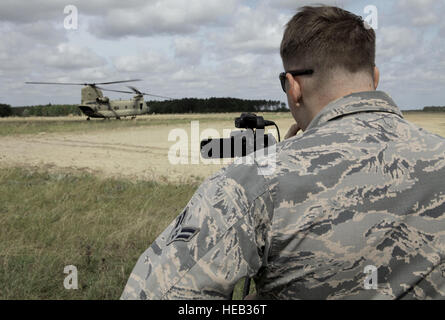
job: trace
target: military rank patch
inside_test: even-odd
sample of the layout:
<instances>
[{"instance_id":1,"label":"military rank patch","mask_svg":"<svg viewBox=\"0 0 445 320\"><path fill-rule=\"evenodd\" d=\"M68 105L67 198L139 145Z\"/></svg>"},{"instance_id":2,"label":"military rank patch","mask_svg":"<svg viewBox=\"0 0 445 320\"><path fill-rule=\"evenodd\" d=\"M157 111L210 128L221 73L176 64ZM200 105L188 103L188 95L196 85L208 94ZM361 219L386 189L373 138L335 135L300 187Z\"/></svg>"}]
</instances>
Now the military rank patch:
<instances>
[{"instance_id":1,"label":"military rank patch","mask_svg":"<svg viewBox=\"0 0 445 320\"><path fill-rule=\"evenodd\" d=\"M187 214L187 207L180 215L177 219L175 226L169 236L167 242L167 246L171 244L172 242L177 241L182 241L187 242L191 240L200 230L200 229L195 227L189 226L184 226L185 219Z\"/></svg>"}]
</instances>

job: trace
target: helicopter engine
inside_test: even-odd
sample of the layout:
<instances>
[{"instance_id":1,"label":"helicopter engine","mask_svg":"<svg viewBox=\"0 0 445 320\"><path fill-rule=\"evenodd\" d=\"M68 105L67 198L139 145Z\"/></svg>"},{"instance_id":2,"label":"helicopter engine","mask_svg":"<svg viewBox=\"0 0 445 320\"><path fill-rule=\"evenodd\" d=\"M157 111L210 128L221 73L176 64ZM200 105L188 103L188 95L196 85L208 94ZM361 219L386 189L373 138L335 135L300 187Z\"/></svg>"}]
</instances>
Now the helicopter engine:
<instances>
[{"instance_id":1,"label":"helicopter engine","mask_svg":"<svg viewBox=\"0 0 445 320\"><path fill-rule=\"evenodd\" d=\"M96 100L99 104L100 103L108 104L110 100L109 99L108 97L97 97Z\"/></svg>"}]
</instances>

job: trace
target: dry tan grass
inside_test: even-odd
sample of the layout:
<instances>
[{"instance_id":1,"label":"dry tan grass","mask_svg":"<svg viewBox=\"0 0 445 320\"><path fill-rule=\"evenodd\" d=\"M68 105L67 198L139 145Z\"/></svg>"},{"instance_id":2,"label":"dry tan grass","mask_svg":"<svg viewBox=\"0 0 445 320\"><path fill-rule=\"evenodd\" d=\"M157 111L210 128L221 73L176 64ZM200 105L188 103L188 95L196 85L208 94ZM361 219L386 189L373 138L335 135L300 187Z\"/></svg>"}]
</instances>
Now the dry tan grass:
<instances>
[{"instance_id":1,"label":"dry tan grass","mask_svg":"<svg viewBox=\"0 0 445 320\"><path fill-rule=\"evenodd\" d=\"M428 131L439 135L445 138L445 113L437 113L417 112L413 113L405 112L404 115L405 119Z\"/></svg>"},{"instance_id":2,"label":"dry tan grass","mask_svg":"<svg viewBox=\"0 0 445 320\"><path fill-rule=\"evenodd\" d=\"M143 115L137 116L137 120L142 121L146 120L169 119L187 119L194 120L214 118L219 118L223 119L228 117L226 116L231 116L235 117L240 115L237 113L202 113L198 114L192 113L186 114L155 114ZM37 121L41 122L46 121L85 121L87 117L83 115L81 116L73 115L68 116L52 117L37 116L21 117L15 116L0 118L0 123L5 122L12 122ZM93 121L102 121L102 119L90 119Z\"/></svg>"},{"instance_id":3,"label":"dry tan grass","mask_svg":"<svg viewBox=\"0 0 445 320\"><path fill-rule=\"evenodd\" d=\"M193 163L192 147L197 155L200 139L191 144L191 121L199 121L199 133L202 134L205 129L214 129L222 136L224 131L234 130L233 119L240 114L209 114L151 115L141 116L135 123L129 120L125 122L113 121L101 125L100 129L90 128L83 117L43 118L25 119L33 125L34 134L7 135L0 137L0 167L29 166L74 170L82 170L109 177L127 177L132 179L183 182L201 180L228 164L230 160L215 164ZM445 113L405 113L405 118L428 131L445 136ZM189 163L174 165L169 162L168 155L169 149L177 142L168 140L169 133L175 129L184 129L188 136L188 154L182 158ZM276 121L281 130L282 138L294 121L288 113L278 114L264 114L266 118ZM46 133L57 125L47 122L56 118L59 132ZM65 122L71 131L63 132L65 118L70 118ZM20 124L20 118L0 121L16 121ZM71 121L80 121L78 126Z\"/></svg>"}]
</instances>

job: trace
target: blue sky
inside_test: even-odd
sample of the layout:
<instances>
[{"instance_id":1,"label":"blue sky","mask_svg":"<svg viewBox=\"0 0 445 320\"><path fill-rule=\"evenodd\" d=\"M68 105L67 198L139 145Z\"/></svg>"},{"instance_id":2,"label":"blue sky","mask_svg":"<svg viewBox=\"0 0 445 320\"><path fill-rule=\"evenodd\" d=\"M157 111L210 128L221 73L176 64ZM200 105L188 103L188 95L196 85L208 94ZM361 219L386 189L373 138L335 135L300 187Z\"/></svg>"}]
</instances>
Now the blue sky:
<instances>
[{"instance_id":1,"label":"blue sky","mask_svg":"<svg viewBox=\"0 0 445 320\"><path fill-rule=\"evenodd\" d=\"M132 0L61 1L57 0L27 1L4 0L0 4L0 30L2 34L0 45L0 101L14 106L51 103L80 103L80 87L38 86L24 85L25 81L53 81L95 82L139 78L144 80L135 84L141 91L178 98L187 97L234 97L250 99L269 99L285 101L277 76L282 70L279 48L284 26L300 6L317 3L334 4L366 18L364 7L372 5L378 9L377 48L377 64L381 71L380 89L389 93L402 109L422 108L427 105L445 105L445 23L442 18L445 13L444 0L354 1L350 0L324 1L268 0L250 1L222 0L172 0L154 1ZM66 30L63 24L67 15L63 12L65 5L75 5L78 11L78 30ZM125 97L125 95L112 93L109 98ZM109 88L126 89L123 85L115 85Z\"/></svg>"}]
</instances>

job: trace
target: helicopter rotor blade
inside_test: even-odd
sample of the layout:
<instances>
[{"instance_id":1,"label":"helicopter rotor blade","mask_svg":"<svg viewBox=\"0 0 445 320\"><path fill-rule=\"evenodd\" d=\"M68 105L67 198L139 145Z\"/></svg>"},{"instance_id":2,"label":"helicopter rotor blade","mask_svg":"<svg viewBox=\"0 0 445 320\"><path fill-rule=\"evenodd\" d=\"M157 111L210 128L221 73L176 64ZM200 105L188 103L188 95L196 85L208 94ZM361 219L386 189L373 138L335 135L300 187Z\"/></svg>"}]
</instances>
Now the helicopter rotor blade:
<instances>
[{"instance_id":1,"label":"helicopter rotor blade","mask_svg":"<svg viewBox=\"0 0 445 320\"><path fill-rule=\"evenodd\" d=\"M126 86L129 88L135 93L140 95L141 94L143 93L139 91L139 90L132 86Z\"/></svg>"},{"instance_id":2,"label":"helicopter rotor blade","mask_svg":"<svg viewBox=\"0 0 445 320\"><path fill-rule=\"evenodd\" d=\"M128 86L132 91L117 90L111 89L107 89L97 86L98 85L105 85L117 83L121 83L139 81L143 81L140 79L135 79L131 80L127 80L107 82L97 83L81 83L59 82L24 82L27 84L36 84L59 85L76 85L91 86L98 89L105 91L109 91L114 92L132 94L143 95L161 98L166 99L174 100L174 98L158 95L151 94L149 93L144 93L132 86Z\"/></svg>"},{"instance_id":3,"label":"helicopter rotor blade","mask_svg":"<svg viewBox=\"0 0 445 320\"><path fill-rule=\"evenodd\" d=\"M133 92L129 91L118 90L106 89L98 87L97 88L105 91L109 91L123 93L133 94L142 95L152 96L155 97L167 99L174 100L174 98L163 96L140 92L139 90L135 91L133 89Z\"/></svg>"},{"instance_id":4,"label":"helicopter rotor blade","mask_svg":"<svg viewBox=\"0 0 445 320\"><path fill-rule=\"evenodd\" d=\"M67 83L61 82L57 83L53 82L25 82L25 84L41 84L58 85L88 85L84 83Z\"/></svg>"},{"instance_id":5,"label":"helicopter rotor blade","mask_svg":"<svg viewBox=\"0 0 445 320\"><path fill-rule=\"evenodd\" d=\"M134 79L132 80L126 80L118 81L106 82L98 83L94 83L94 85L98 84L100 85L104 85L118 83L123 83L130 82L143 81L140 79Z\"/></svg>"},{"instance_id":6,"label":"helicopter rotor blade","mask_svg":"<svg viewBox=\"0 0 445 320\"><path fill-rule=\"evenodd\" d=\"M135 93L139 95L144 95L156 97L168 99L173 100L173 98L169 97L162 96L158 95L148 94L150 93L144 93L140 91L136 88L132 86L126 86L129 88Z\"/></svg>"},{"instance_id":7,"label":"helicopter rotor blade","mask_svg":"<svg viewBox=\"0 0 445 320\"><path fill-rule=\"evenodd\" d=\"M95 87L97 85L105 85L117 83L133 82L138 81L143 81L140 79L135 79L131 80L113 81L110 82L92 83L81 83L61 82L24 82L27 84L40 84L59 85L78 85L91 86Z\"/></svg>"},{"instance_id":8,"label":"helicopter rotor blade","mask_svg":"<svg viewBox=\"0 0 445 320\"><path fill-rule=\"evenodd\" d=\"M100 87L96 86L96 88L104 91L109 91L113 92L124 93L133 94L134 92L129 91L117 90L111 89L107 89Z\"/></svg>"},{"instance_id":9,"label":"helicopter rotor blade","mask_svg":"<svg viewBox=\"0 0 445 320\"><path fill-rule=\"evenodd\" d=\"M174 98L164 96L156 95L145 93L140 93L143 95L151 96L161 98L172 100L174 100Z\"/></svg>"}]
</instances>

